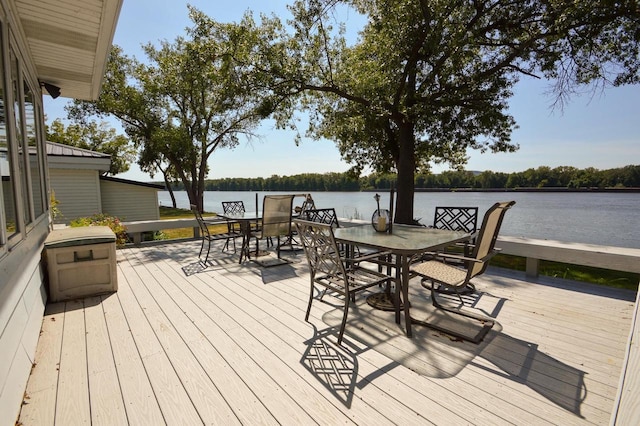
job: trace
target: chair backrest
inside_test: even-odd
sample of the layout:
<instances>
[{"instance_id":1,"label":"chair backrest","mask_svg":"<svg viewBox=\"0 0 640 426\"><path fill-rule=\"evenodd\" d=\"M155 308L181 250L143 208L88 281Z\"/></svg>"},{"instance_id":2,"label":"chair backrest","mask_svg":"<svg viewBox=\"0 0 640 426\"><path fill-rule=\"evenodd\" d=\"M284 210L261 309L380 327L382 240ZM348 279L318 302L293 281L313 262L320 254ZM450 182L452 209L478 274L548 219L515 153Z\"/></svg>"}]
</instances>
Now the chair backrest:
<instances>
[{"instance_id":1,"label":"chair backrest","mask_svg":"<svg viewBox=\"0 0 640 426\"><path fill-rule=\"evenodd\" d=\"M463 231L471 233L476 232L477 228L478 207L438 207L435 208L433 227L439 229L443 229L455 231Z\"/></svg>"},{"instance_id":2,"label":"chair backrest","mask_svg":"<svg viewBox=\"0 0 640 426\"><path fill-rule=\"evenodd\" d=\"M483 259L493 251L504 216L507 210L511 208L515 203L515 201L504 202L496 203L488 209L484 216L482 224L477 237L475 246L471 257L478 259ZM488 262L473 262L469 265L468 278L484 273L488 265Z\"/></svg>"},{"instance_id":3,"label":"chair backrest","mask_svg":"<svg viewBox=\"0 0 640 426\"><path fill-rule=\"evenodd\" d=\"M335 239L332 226L330 224L308 221L300 219L293 219L296 226L300 243L303 247L307 258L312 280L316 278L327 278L332 284L331 288L343 293L348 297L349 288L345 284L345 272L344 265L340 257L338 248ZM329 278L334 276L336 279Z\"/></svg>"},{"instance_id":4,"label":"chair backrest","mask_svg":"<svg viewBox=\"0 0 640 426\"><path fill-rule=\"evenodd\" d=\"M311 209L315 209L315 203L311 195L312 194L305 194L305 199L300 207L300 211L302 212Z\"/></svg>"},{"instance_id":5,"label":"chair backrest","mask_svg":"<svg viewBox=\"0 0 640 426\"><path fill-rule=\"evenodd\" d=\"M291 234L291 226L293 203L294 195L266 195L263 200L262 233L262 237L285 236Z\"/></svg>"},{"instance_id":6,"label":"chair backrest","mask_svg":"<svg viewBox=\"0 0 640 426\"><path fill-rule=\"evenodd\" d=\"M323 208L321 209L311 209L305 210L301 212L301 217L306 220L313 222L323 223L331 225L333 227L340 227L339 222L334 208Z\"/></svg>"},{"instance_id":7,"label":"chair backrest","mask_svg":"<svg viewBox=\"0 0 640 426\"><path fill-rule=\"evenodd\" d=\"M222 201L223 212L226 214L234 214L245 213L245 209L243 201Z\"/></svg>"},{"instance_id":8,"label":"chair backrest","mask_svg":"<svg viewBox=\"0 0 640 426\"><path fill-rule=\"evenodd\" d=\"M198 210L196 205L191 204L190 206L192 211L194 214L199 226L201 232L203 236L204 237L208 237L210 236L210 232L208 227L204 222L204 220L199 210Z\"/></svg>"}]
</instances>

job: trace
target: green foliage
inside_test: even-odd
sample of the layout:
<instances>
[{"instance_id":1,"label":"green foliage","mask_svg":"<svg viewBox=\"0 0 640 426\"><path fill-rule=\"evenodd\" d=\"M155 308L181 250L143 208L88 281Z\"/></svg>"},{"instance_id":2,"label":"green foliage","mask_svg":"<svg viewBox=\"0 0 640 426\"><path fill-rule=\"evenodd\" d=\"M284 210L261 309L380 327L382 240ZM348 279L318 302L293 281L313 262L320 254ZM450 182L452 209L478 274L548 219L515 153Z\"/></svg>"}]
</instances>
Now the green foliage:
<instances>
[{"instance_id":1,"label":"green foliage","mask_svg":"<svg viewBox=\"0 0 640 426\"><path fill-rule=\"evenodd\" d=\"M76 102L69 114L81 120L92 114L110 114L120 119L129 137L140 147L140 166L151 173L158 171L180 180L192 203L201 208L209 158L218 148L235 148L242 136L250 138L259 121L270 116L279 128L297 128L296 114L302 110L310 113L308 136L333 140L355 175L368 168L381 174L396 173L397 202L396 221L412 224L415 173L427 173L433 163L447 163L455 170L466 164L468 150L503 152L519 148L510 138L517 123L507 110L513 87L522 76L544 77L554 81L552 92L560 108L580 84L629 85L640 81L640 10L636 1L582 0L517 1L331 0L297 0L290 7L293 16L287 29L277 18L262 17L258 25L249 13L237 24L220 24L189 6L193 26L171 43L144 47L151 64L143 65L114 48L100 97L95 103ZM367 20L354 45L346 44L345 23L334 20L340 7L362 14ZM474 187L502 184L503 176L487 174ZM589 175L572 180L567 185L584 186L589 183ZM523 186L518 175L503 183L508 187ZM539 179L534 186L557 186L555 181ZM469 176L447 185L469 185Z\"/></svg>"},{"instance_id":2,"label":"green foliage","mask_svg":"<svg viewBox=\"0 0 640 426\"><path fill-rule=\"evenodd\" d=\"M299 103L291 102L290 106L306 108L311 114L310 135L336 141L342 157L358 171L368 168L381 172L396 172L398 184L397 221L410 224L413 212L414 172L427 172L432 163L449 163L453 169L465 166L468 149L498 152L515 150L518 146L511 142L511 133L516 127L515 119L508 113L508 101L512 95L512 88L522 75L548 78L557 83L552 90L560 107L579 85L593 82L618 85L638 82L640 63L638 43L640 39L637 1L611 2L607 0L500 2L493 0L464 1L378 0L331 1L325 0L298 0L291 6L293 34L282 39L289 54L285 66L270 68L280 86L290 85L290 92L301 95ZM340 29L344 23L334 21L337 8L349 4L368 19L356 43L348 47Z\"/></svg>"},{"instance_id":3,"label":"green foliage","mask_svg":"<svg viewBox=\"0 0 640 426\"><path fill-rule=\"evenodd\" d=\"M114 175L128 171L131 163L135 160L135 149L130 143L129 139L122 135L117 135L115 129L109 128L107 122L102 122L99 124L92 122L80 124L71 124L65 128L61 120L57 119L52 122L50 126L46 126L47 140L50 141L111 155L111 163L109 174Z\"/></svg>"},{"instance_id":4,"label":"green foliage","mask_svg":"<svg viewBox=\"0 0 640 426\"><path fill-rule=\"evenodd\" d=\"M567 167L529 169L523 172L499 173L488 171L477 173L462 170L444 172L440 174L416 174L415 179L415 189L468 189L473 190L496 189L523 189L536 188L540 190L586 190L610 188L620 189L627 188L640 188L640 165L630 165L622 168L598 170L591 168L584 170ZM397 175L390 173L376 173L354 180L349 173L327 173L325 174L303 174L288 176L275 175L267 178L226 178L205 181L205 191L353 191L376 190L387 190L397 187ZM172 189L183 190L183 186L178 183ZM576 185L577 180L587 185ZM587 181L583 178L587 173L589 177Z\"/></svg>"},{"instance_id":5,"label":"green foliage","mask_svg":"<svg viewBox=\"0 0 640 426\"><path fill-rule=\"evenodd\" d=\"M51 190L50 197L50 212L53 220L54 218L54 221L57 217L62 215L61 211L59 207L60 202L55 196L55 191Z\"/></svg>"},{"instance_id":6,"label":"green foliage","mask_svg":"<svg viewBox=\"0 0 640 426\"><path fill-rule=\"evenodd\" d=\"M122 223L119 218L102 213L87 217L78 218L70 222L70 227L97 226L109 226L116 236L116 245L121 248L127 241L126 227Z\"/></svg>"},{"instance_id":7,"label":"green foliage","mask_svg":"<svg viewBox=\"0 0 640 426\"><path fill-rule=\"evenodd\" d=\"M592 267L566 264L557 262L545 261L541 261L539 271L541 275L549 276L618 288L633 290L637 290L640 274ZM521 271L526 271L526 259L523 257L499 254L491 260L490 264L494 266Z\"/></svg>"},{"instance_id":8,"label":"green foliage","mask_svg":"<svg viewBox=\"0 0 640 426\"><path fill-rule=\"evenodd\" d=\"M232 149L238 145L241 137L252 138L254 130L262 119L269 115L280 103L263 83L263 73L256 65L257 45L269 42L274 28L266 19L262 26L257 26L248 14L239 24L225 24L214 21L193 7L188 6L193 26L186 30L186 35L178 37L172 42L162 41L158 47L148 43L144 48L148 62L144 64L126 56L118 46L112 49L100 97L96 102L76 101L69 111L71 117L81 121L92 115L110 115L120 119L128 135L140 149L139 166L152 174L161 170L167 182L179 179L187 192L191 203L201 207L204 188L204 180L209 172L208 160L218 149Z\"/></svg>"}]
</instances>

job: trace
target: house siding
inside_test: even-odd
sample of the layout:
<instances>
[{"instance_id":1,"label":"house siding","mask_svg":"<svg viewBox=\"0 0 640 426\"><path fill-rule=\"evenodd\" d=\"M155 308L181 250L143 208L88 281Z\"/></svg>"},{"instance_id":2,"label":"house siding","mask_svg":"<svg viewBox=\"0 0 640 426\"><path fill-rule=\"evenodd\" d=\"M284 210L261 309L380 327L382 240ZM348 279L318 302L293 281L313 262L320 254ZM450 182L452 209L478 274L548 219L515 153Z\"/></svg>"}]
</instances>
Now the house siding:
<instances>
[{"instance_id":1,"label":"house siding","mask_svg":"<svg viewBox=\"0 0 640 426\"><path fill-rule=\"evenodd\" d=\"M159 220L159 214L158 199L157 195L158 189L139 185L102 180L100 182L102 198L102 211L109 214L117 217L124 221L151 220Z\"/></svg>"},{"instance_id":2,"label":"house siding","mask_svg":"<svg viewBox=\"0 0 640 426\"><path fill-rule=\"evenodd\" d=\"M0 0L0 110L0 175L2 181L0 191L0 426L10 426L16 423L33 363L47 296L45 280L46 269L42 260L43 245L51 227L46 192L49 172L47 159L42 157L47 152L44 137L44 114L40 88L40 81L60 87L63 97L95 100L98 96L122 0L101 0L96 8L87 8L86 2L70 0L64 2L44 2L36 0ZM60 180L53 179L57 189L72 186L71 197L61 199L61 208L71 218L101 211L99 174L95 169L63 174ZM82 35L74 39L93 39L87 49L78 49L69 44L67 29ZM22 162L27 145L37 161L28 166ZM55 3L55 14L51 7Z\"/></svg>"},{"instance_id":3,"label":"house siding","mask_svg":"<svg viewBox=\"0 0 640 426\"><path fill-rule=\"evenodd\" d=\"M66 224L75 219L81 217L87 217L103 211L100 192L99 175L97 170L50 169L49 172L51 189L54 191L56 199L59 201L58 207L61 213L61 217L57 217L53 222Z\"/></svg>"},{"instance_id":4,"label":"house siding","mask_svg":"<svg viewBox=\"0 0 640 426\"><path fill-rule=\"evenodd\" d=\"M0 414L0 425L13 425L18 414L23 398L23 393L33 362L47 296L44 284L44 269L41 263L41 256L44 240L48 232L48 220L41 220L29 231L29 238L21 242L8 254L0 259L2 265L0 287L0 359Z\"/></svg>"}]
</instances>

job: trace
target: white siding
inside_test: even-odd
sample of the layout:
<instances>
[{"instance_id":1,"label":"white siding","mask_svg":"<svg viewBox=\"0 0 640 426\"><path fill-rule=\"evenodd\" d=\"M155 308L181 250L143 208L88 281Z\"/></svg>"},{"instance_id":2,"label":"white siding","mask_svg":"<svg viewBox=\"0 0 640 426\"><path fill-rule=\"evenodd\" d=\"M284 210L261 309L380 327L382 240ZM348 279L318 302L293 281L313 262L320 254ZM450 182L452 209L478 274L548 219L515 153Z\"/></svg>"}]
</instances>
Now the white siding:
<instances>
[{"instance_id":1,"label":"white siding","mask_svg":"<svg viewBox=\"0 0 640 426\"><path fill-rule=\"evenodd\" d=\"M102 206L103 212L115 216L124 221L153 220L159 219L159 211L158 204L157 189L140 185L131 184L101 180Z\"/></svg>"},{"instance_id":2,"label":"white siding","mask_svg":"<svg viewBox=\"0 0 640 426\"><path fill-rule=\"evenodd\" d=\"M99 175L97 170L93 170L49 169L51 189L55 192L55 196L59 203L58 207L63 216L56 218L55 223L69 223L70 221L79 217L87 217L103 211L101 203Z\"/></svg>"},{"instance_id":3,"label":"white siding","mask_svg":"<svg viewBox=\"0 0 640 426\"><path fill-rule=\"evenodd\" d=\"M43 247L42 243L48 230L48 221L42 220L29 232L29 238L16 246L10 253L0 259L1 268L0 275L0 349L0 410L0 426L14 424L19 412L25 387L34 359L35 350L43 317L46 295L43 282L44 274L40 261L40 255Z\"/></svg>"}]
</instances>

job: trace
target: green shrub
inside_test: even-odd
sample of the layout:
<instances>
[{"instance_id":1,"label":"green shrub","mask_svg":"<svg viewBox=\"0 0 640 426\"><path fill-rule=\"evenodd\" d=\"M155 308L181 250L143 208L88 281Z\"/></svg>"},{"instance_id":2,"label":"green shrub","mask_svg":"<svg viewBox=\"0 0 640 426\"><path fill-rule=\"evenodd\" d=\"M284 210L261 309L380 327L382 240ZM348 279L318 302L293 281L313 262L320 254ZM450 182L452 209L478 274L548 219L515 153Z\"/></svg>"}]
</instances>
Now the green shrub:
<instances>
[{"instance_id":1,"label":"green shrub","mask_svg":"<svg viewBox=\"0 0 640 426\"><path fill-rule=\"evenodd\" d=\"M122 223L119 218L102 213L87 217L78 218L70 222L70 227L95 226L109 226L116 236L116 245L119 247L123 247L127 241L126 227Z\"/></svg>"}]
</instances>

